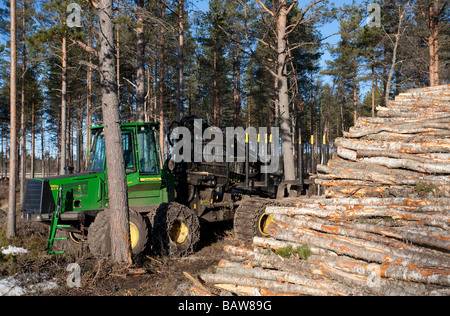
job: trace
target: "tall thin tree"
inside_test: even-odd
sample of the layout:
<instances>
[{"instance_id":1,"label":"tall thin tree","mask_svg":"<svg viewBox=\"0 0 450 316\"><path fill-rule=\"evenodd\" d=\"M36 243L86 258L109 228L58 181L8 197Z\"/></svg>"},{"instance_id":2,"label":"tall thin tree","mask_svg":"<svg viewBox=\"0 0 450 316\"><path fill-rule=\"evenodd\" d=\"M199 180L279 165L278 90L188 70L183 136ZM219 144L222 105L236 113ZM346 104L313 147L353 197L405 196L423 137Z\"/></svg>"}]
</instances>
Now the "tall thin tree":
<instances>
[{"instance_id":1,"label":"tall thin tree","mask_svg":"<svg viewBox=\"0 0 450 316\"><path fill-rule=\"evenodd\" d=\"M144 122L145 120L145 80L145 46L144 23L144 0L135 0L138 7L137 16L137 22L138 24L136 29L137 37L137 65L136 78L137 76L136 85L137 100L136 109L136 118L137 122Z\"/></svg>"},{"instance_id":2,"label":"tall thin tree","mask_svg":"<svg viewBox=\"0 0 450 316\"><path fill-rule=\"evenodd\" d=\"M64 33L62 37L62 66L61 89L61 128L60 161L60 173L64 175L64 169L66 165L66 159L67 153L66 148L66 141L67 119L67 38L64 29L63 31Z\"/></svg>"},{"instance_id":3,"label":"tall thin tree","mask_svg":"<svg viewBox=\"0 0 450 316\"><path fill-rule=\"evenodd\" d=\"M26 87L25 78L27 70L27 58L26 33L26 0L22 0L22 63L21 86L21 108L20 121L21 119L20 134L21 141L20 150L20 191L20 203L23 204L24 203L26 182L26 168L27 162L26 133L25 110L25 85Z\"/></svg>"},{"instance_id":4,"label":"tall thin tree","mask_svg":"<svg viewBox=\"0 0 450 316\"><path fill-rule=\"evenodd\" d=\"M184 76L183 77L184 67L184 11L185 13L184 6L184 0L178 0L178 43L177 66L177 120L180 121L183 115L184 109L184 86L183 82Z\"/></svg>"},{"instance_id":5,"label":"tall thin tree","mask_svg":"<svg viewBox=\"0 0 450 316\"><path fill-rule=\"evenodd\" d=\"M161 22L159 31L160 39L159 38L160 44L160 48L159 57L160 61L159 78L158 86L159 88L159 124L160 122L159 133L160 149L161 151L162 157L165 157L166 147L165 149L164 134L164 91L165 65L164 61L165 57L165 34L164 23L166 14L165 1L161 0Z\"/></svg>"},{"instance_id":6,"label":"tall thin tree","mask_svg":"<svg viewBox=\"0 0 450 316\"><path fill-rule=\"evenodd\" d=\"M126 177L122 143L118 96L117 92L116 63L114 41L113 8L113 0L101 0L98 5L100 24L100 43L101 45L99 57L100 61L100 74L102 94L102 105L104 125L107 169L110 222L110 228L112 260L117 263L131 263L131 246L129 224L129 214Z\"/></svg>"},{"instance_id":7,"label":"tall thin tree","mask_svg":"<svg viewBox=\"0 0 450 316\"><path fill-rule=\"evenodd\" d=\"M7 237L12 239L16 234L16 196L17 174L17 116L16 107L17 85L16 77L17 71L17 53L16 30L16 0L10 0L10 32L11 42L10 46L11 51L10 62L11 63L10 70L10 157L9 180L9 203L7 223Z\"/></svg>"},{"instance_id":8,"label":"tall thin tree","mask_svg":"<svg viewBox=\"0 0 450 316\"><path fill-rule=\"evenodd\" d=\"M266 6L262 0L256 0L262 11L269 14L275 23L276 44L272 46L259 39L259 42L275 50L277 58L275 65L277 71L271 71L275 78L275 86L277 90L277 102L281 120L280 125L282 141L284 169L285 180L295 180L295 168L292 137L291 120L289 102L289 92L287 72L287 60L289 48L288 42L289 36L301 25L313 20L316 17L305 18L305 15L323 0L312 0L302 11L296 22L289 24L288 17L292 12L294 8L298 5L298 1L296 0L291 3L285 0L273 1L272 9Z\"/></svg>"}]
</instances>

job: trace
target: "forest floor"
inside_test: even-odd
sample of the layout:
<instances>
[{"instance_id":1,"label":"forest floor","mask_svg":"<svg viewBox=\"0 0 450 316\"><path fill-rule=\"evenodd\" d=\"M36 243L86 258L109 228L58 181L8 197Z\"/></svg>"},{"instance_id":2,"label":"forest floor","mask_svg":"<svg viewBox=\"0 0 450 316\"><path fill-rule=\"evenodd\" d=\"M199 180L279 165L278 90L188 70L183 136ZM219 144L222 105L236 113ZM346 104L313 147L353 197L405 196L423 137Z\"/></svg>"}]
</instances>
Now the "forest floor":
<instances>
[{"instance_id":1,"label":"forest floor","mask_svg":"<svg viewBox=\"0 0 450 316\"><path fill-rule=\"evenodd\" d=\"M89 254L81 257L70 254L51 256L47 255L45 251L48 231L48 226L38 223L31 223L23 221L20 217L20 208L18 208L17 227L17 237L10 240L6 238L6 228L7 194L6 185L3 181L0 185L0 249L10 246L21 247L27 249L29 253L17 255L5 255L0 251L0 283L14 276L15 286L22 286L26 289L30 289L34 285L50 281L58 286L49 290L41 289L37 291L25 291L25 295L78 296L151 296L155 295L170 296L185 296L190 295L190 288L193 283L189 278L197 278L202 272L211 272L220 260L228 256L223 250L224 244L235 244L232 229L232 223L228 222L219 224L206 224L202 226L201 242L196 253L191 256L177 259L164 257L153 257L147 254L141 258L131 267L118 267L104 261L98 261ZM77 263L81 269L81 280L79 288L70 285L72 271L66 271L71 263Z\"/></svg>"}]
</instances>

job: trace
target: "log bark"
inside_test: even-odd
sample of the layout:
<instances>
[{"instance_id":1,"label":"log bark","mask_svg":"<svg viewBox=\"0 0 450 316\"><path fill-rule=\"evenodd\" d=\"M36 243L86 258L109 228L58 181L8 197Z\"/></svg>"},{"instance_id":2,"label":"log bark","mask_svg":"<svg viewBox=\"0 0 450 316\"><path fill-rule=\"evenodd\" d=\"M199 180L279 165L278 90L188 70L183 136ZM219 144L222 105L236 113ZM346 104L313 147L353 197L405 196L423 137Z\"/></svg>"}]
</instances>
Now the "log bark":
<instances>
[{"instance_id":1,"label":"log bark","mask_svg":"<svg viewBox=\"0 0 450 316\"><path fill-rule=\"evenodd\" d=\"M317 260L313 262L281 258L272 254L263 255L247 249L238 247L226 246L225 249L228 253L242 257L245 260L249 260L248 264L265 268L291 272L295 274L325 281L326 282L336 282L345 286L353 289L353 295L424 295L431 289L423 284L418 284L386 279L375 274L378 273L376 266L368 266L369 273L365 275L358 273L350 273L331 266L327 264L330 261Z\"/></svg>"},{"instance_id":2,"label":"log bark","mask_svg":"<svg viewBox=\"0 0 450 316\"><path fill-rule=\"evenodd\" d=\"M331 282L316 280L306 277L297 275L291 272L272 270L268 270L260 268L251 268L247 265L222 260L219 264L217 270L218 273L227 274L231 274L249 278L261 279L301 285L306 287L306 289L311 294L303 293L309 295L334 295L347 296L352 294L352 290L348 287Z\"/></svg>"},{"instance_id":3,"label":"log bark","mask_svg":"<svg viewBox=\"0 0 450 316\"><path fill-rule=\"evenodd\" d=\"M407 221L412 221L419 222L424 225L440 227L444 229L449 229L450 220L450 216L431 213L426 214L415 212L406 211L382 207L373 206L363 207L359 206L349 207L346 211L329 209L315 210L308 208L300 208L270 207L265 210L269 214L289 214L290 216L295 215L305 215L316 216L333 219L347 219L345 220L360 218L383 217L390 217L395 220L400 219Z\"/></svg>"},{"instance_id":4,"label":"log bark","mask_svg":"<svg viewBox=\"0 0 450 316\"><path fill-rule=\"evenodd\" d=\"M448 122L438 123L426 123L420 122L418 123L406 123L391 125L387 125L381 126L377 128L369 128L371 129L363 128L351 128L349 132L345 134L345 137L352 138L361 138L361 137L373 134L377 134L381 132L395 133L402 134L418 134L434 132L438 132L449 131Z\"/></svg>"},{"instance_id":5,"label":"log bark","mask_svg":"<svg viewBox=\"0 0 450 316\"><path fill-rule=\"evenodd\" d=\"M403 258L416 258L418 261L422 259L433 265L444 265L450 267L450 257L442 253L438 255L430 250L425 248L405 243L405 241L399 241L404 237L393 232L381 229L371 230L370 232L363 230L367 226L359 226L356 222L352 225L347 225L336 222L332 222L310 217L291 218L281 215L277 215L273 218L281 223L295 227L299 227L313 230L315 232L329 233L331 238L335 235L338 240L339 236L350 237L352 242L362 240L365 247L372 247L377 245L386 251ZM365 241L369 242L366 245Z\"/></svg>"},{"instance_id":6,"label":"log bark","mask_svg":"<svg viewBox=\"0 0 450 316\"><path fill-rule=\"evenodd\" d=\"M335 167L319 165L317 166L317 170L322 173L319 178L326 179L342 179L353 180L370 181L376 183L387 185L416 185L419 183L428 183L437 186L446 185L450 185L450 180L446 177L425 175L427 174L411 173L405 172L405 170L393 169L387 168L383 169L374 165L370 166L368 163L364 168L359 169L346 167ZM378 169L376 170L370 172L371 169Z\"/></svg>"},{"instance_id":7,"label":"log bark","mask_svg":"<svg viewBox=\"0 0 450 316\"><path fill-rule=\"evenodd\" d=\"M412 160L408 159L396 159L385 157L372 157L370 158L362 158L360 161L367 163L378 164L393 169L407 169L424 173L445 174L450 174L450 164L438 163L425 163Z\"/></svg>"},{"instance_id":8,"label":"log bark","mask_svg":"<svg viewBox=\"0 0 450 316\"><path fill-rule=\"evenodd\" d=\"M431 256L419 254L409 250L398 249L377 243L356 238L331 234L320 233L307 228L295 227L285 223L277 222L277 224L271 224L268 230L271 236L278 239L302 243L333 251L340 255L344 255L370 262L384 263L397 262L405 265L416 264L422 267L428 267L449 269L450 265L448 258L436 258ZM274 216L275 220L281 220L280 216ZM415 259L412 262L411 258Z\"/></svg>"},{"instance_id":9,"label":"log bark","mask_svg":"<svg viewBox=\"0 0 450 316\"><path fill-rule=\"evenodd\" d=\"M316 289L306 286L269 280L250 278L246 276L237 276L229 274L225 274L221 273L213 274L207 273L209 274L203 274L200 276L205 282L214 283L221 283L238 285L242 286L260 288L273 291L285 293L287 294L298 295L327 296L328 292L322 290Z\"/></svg>"},{"instance_id":10,"label":"log bark","mask_svg":"<svg viewBox=\"0 0 450 316\"><path fill-rule=\"evenodd\" d=\"M254 237L253 244L259 247L266 248L273 250L275 250L291 246L294 248L303 246L303 244L292 242L288 242L271 238L258 237ZM325 249L309 246L310 251L314 255L337 257L337 255L335 252L326 250Z\"/></svg>"},{"instance_id":11,"label":"log bark","mask_svg":"<svg viewBox=\"0 0 450 316\"><path fill-rule=\"evenodd\" d=\"M340 138L335 141L337 147L340 147L353 150L359 150L363 149L368 150L387 150L402 153L418 154L425 153L433 153L450 152L450 140L444 140L431 142L413 143L396 142L382 141L371 141L355 139L348 139Z\"/></svg>"}]
</instances>

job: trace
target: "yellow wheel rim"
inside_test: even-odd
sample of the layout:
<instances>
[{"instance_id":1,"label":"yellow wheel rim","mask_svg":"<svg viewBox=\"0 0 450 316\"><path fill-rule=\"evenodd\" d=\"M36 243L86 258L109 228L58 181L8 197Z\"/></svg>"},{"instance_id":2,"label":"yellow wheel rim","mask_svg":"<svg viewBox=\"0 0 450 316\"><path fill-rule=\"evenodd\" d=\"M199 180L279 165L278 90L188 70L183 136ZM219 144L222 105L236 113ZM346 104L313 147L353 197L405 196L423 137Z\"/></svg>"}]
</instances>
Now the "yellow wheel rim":
<instances>
[{"instance_id":1,"label":"yellow wheel rim","mask_svg":"<svg viewBox=\"0 0 450 316\"><path fill-rule=\"evenodd\" d=\"M139 231L137 227L134 223L130 222L130 232L131 244L131 248L134 249L134 248L137 244L139 239Z\"/></svg>"},{"instance_id":2,"label":"yellow wheel rim","mask_svg":"<svg viewBox=\"0 0 450 316\"><path fill-rule=\"evenodd\" d=\"M81 244L86 241L85 240L80 234L80 236L79 238L78 236L79 234L76 234L72 232L68 232L68 236L70 240L76 244Z\"/></svg>"},{"instance_id":3,"label":"yellow wheel rim","mask_svg":"<svg viewBox=\"0 0 450 316\"><path fill-rule=\"evenodd\" d=\"M260 218L259 221L259 229L260 233L264 236L269 236L269 234L267 231L267 229L270 224L275 222L272 215L263 214Z\"/></svg>"},{"instance_id":4,"label":"yellow wheel rim","mask_svg":"<svg viewBox=\"0 0 450 316\"><path fill-rule=\"evenodd\" d=\"M177 220L176 220L172 226L169 232L169 236L172 242L176 243L177 244L182 244L187 240L189 233L189 229L185 223L181 221Z\"/></svg>"}]
</instances>

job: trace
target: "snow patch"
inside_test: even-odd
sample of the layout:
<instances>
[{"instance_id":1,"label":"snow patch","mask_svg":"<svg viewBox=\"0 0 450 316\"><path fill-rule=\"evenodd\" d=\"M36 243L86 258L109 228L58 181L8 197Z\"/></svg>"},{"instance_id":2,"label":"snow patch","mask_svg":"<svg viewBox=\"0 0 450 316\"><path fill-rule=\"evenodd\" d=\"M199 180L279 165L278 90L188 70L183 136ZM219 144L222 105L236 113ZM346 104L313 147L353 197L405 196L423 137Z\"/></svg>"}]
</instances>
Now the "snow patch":
<instances>
[{"instance_id":1,"label":"snow patch","mask_svg":"<svg viewBox=\"0 0 450 316\"><path fill-rule=\"evenodd\" d=\"M16 256L14 255L24 254L28 253L28 250L24 248L12 246L8 246L7 248L3 247L1 248L2 250L2 254L5 255L10 255Z\"/></svg>"},{"instance_id":2,"label":"snow patch","mask_svg":"<svg viewBox=\"0 0 450 316\"><path fill-rule=\"evenodd\" d=\"M59 286L56 282L44 279L43 281L38 283L32 284L32 282L36 282L38 278L36 274L27 274L23 277L19 277L16 273L16 275L5 278L0 280L0 296L22 296L27 294L31 294L53 289Z\"/></svg>"}]
</instances>

